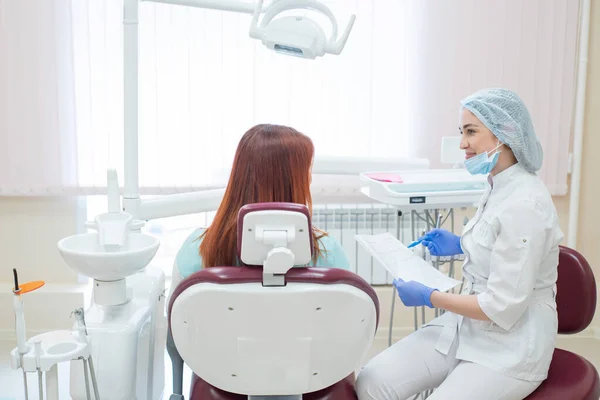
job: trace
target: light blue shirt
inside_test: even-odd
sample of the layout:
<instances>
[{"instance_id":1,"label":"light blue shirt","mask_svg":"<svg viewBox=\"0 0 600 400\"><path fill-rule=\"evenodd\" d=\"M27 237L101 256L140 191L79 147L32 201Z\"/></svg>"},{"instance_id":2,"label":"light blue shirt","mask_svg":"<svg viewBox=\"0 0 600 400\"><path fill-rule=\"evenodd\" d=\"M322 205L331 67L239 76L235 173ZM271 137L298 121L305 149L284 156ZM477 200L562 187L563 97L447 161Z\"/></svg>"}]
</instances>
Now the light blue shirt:
<instances>
[{"instance_id":1,"label":"light blue shirt","mask_svg":"<svg viewBox=\"0 0 600 400\"><path fill-rule=\"evenodd\" d=\"M192 274L202 269L202 259L199 253L199 247L202 240L199 236L204 232L204 228L199 228L190 234L181 247L176 256L176 265L181 278L185 278ZM318 258L314 264L311 262L306 266L312 266L343 269L350 270L350 263L340 243L334 238L330 236L325 236L318 240L322 255Z\"/></svg>"}]
</instances>

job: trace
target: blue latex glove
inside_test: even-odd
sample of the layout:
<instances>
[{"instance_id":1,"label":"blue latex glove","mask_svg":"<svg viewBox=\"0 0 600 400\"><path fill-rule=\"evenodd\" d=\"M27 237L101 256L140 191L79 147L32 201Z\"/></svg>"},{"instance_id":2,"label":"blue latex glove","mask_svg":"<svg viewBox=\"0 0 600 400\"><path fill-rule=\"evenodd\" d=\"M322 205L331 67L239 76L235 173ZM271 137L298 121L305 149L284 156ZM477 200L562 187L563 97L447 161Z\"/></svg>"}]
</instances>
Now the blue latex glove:
<instances>
[{"instance_id":1,"label":"blue latex glove","mask_svg":"<svg viewBox=\"0 0 600 400\"><path fill-rule=\"evenodd\" d=\"M431 255L436 256L452 256L460 254L463 254L460 244L460 237L444 229L433 229L420 238L422 245L428 248Z\"/></svg>"},{"instance_id":2,"label":"blue latex glove","mask_svg":"<svg viewBox=\"0 0 600 400\"><path fill-rule=\"evenodd\" d=\"M392 282L398 293L401 300L405 306L428 306L429 308L433 308L430 298L432 293L439 289L433 289L415 281L406 282L401 279L396 279Z\"/></svg>"}]
</instances>

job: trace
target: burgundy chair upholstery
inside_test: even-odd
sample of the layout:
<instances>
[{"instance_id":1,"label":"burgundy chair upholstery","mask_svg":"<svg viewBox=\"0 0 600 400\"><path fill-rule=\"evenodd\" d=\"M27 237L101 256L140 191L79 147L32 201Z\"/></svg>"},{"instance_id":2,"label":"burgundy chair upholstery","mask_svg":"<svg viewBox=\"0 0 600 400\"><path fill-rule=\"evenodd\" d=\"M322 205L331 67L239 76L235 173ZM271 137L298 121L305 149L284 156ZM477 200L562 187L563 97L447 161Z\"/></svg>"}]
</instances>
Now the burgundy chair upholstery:
<instances>
[{"instance_id":1,"label":"burgundy chair upholstery","mask_svg":"<svg viewBox=\"0 0 600 400\"><path fill-rule=\"evenodd\" d=\"M169 328L171 324L171 312L175 299L185 290L191 286L201 283L208 283L229 285L240 283L259 283L263 281L262 270L260 266L244 266L238 267L228 266L203 269L182 280L173 293L168 306ZM292 268L286 275L286 282L320 284L324 285L333 284L344 284L354 286L367 294L372 299L376 309L376 326L378 326L380 314L378 297L372 286L359 276L349 271L335 268L305 267L307 268ZM303 400L357 400L354 387L355 380L354 373L343 380L327 388L311 393L303 394ZM212 386L193 373L189 400L246 400L248 396L226 392ZM310 216L306 207L298 204L286 203L260 203L243 206L238 215L238 242L237 246L238 258L241 258L241 241L243 225L243 218L248 212L277 209L302 212L308 217L308 228L312 228ZM313 244L311 240L311 255L314 251Z\"/></svg>"},{"instance_id":2,"label":"burgundy chair upholstery","mask_svg":"<svg viewBox=\"0 0 600 400\"><path fill-rule=\"evenodd\" d=\"M345 380L319 391L303 395L303 400L358 400L354 388L355 377L352 373ZM194 374L192 378L192 382L190 390L190 400L246 400L249 396L229 393L216 388L210 385Z\"/></svg>"},{"instance_id":3,"label":"burgundy chair upholstery","mask_svg":"<svg viewBox=\"0 0 600 400\"><path fill-rule=\"evenodd\" d=\"M588 327L594 316L596 305L596 285L594 276L589 264L583 256L575 250L561 246L559 258L556 302L558 314L558 332L562 334L574 334L580 332ZM547 379L526 399L531 400L598 400L600 396L600 381L598 373L594 366L584 358L571 352L555 348Z\"/></svg>"}]
</instances>

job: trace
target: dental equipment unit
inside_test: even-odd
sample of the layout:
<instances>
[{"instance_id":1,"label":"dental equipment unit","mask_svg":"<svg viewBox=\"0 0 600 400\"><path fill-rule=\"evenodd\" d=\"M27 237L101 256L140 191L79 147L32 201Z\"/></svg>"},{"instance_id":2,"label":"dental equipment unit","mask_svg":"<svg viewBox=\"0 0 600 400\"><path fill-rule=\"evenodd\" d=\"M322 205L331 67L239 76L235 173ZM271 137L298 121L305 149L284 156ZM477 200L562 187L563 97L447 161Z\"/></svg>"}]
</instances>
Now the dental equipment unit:
<instances>
[{"instance_id":1,"label":"dental equipment unit","mask_svg":"<svg viewBox=\"0 0 600 400\"><path fill-rule=\"evenodd\" d=\"M11 368L16 369L22 369L23 373L25 400L29 398L27 379L27 372L37 372L38 384L38 399L44 400L43 379L45 373L46 400L59 400L58 381L58 373L57 364L74 360L82 360L84 365L87 400L91 400L89 380L87 372L89 368L95 399L100 400L99 392L92 360L90 339L86 332L83 310L79 309L74 312L77 318L76 329L69 331L64 330L47 332L26 340L26 331L22 295L36 290L44 285L45 281L35 281L19 285L17 271L13 268L14 284L14 297L13 306L15 313L17 347L11 351Z\"/></svg>"},{"instance_id":2,"label":"dental equipment unit","mask_svg":"<svg viewBox=\"0 0 600 400\"><path fill-rule=\"evenodd\" d=\"M119 197L109 196L109 211L99 215L85 226L97 232L72 235L61 240L57 244L60 254L69 267L81 274L93 279L93 291L92 302L85 312L85 329L93 344L91 352L100 368L94 371L93 364L89 364L93 380L97 380L99 391L105 399L123 400L128 399L142 399L155 400L160 399L164 390L164 352L166 337L166 319L164 315L164 302L165 280L164 274L160 268L148 265L158 250L159 242L156 238L139 232L145 222L133 219L132 215L121 211ZM80 364L71 361L70 376L70 395L73 400L90 398L85 361L82 370ZM115 170L108 170L108 193L118 193L118 183ZM82 321L82 311L76 314L78 321Z\"/></svg>"}]
</instances>

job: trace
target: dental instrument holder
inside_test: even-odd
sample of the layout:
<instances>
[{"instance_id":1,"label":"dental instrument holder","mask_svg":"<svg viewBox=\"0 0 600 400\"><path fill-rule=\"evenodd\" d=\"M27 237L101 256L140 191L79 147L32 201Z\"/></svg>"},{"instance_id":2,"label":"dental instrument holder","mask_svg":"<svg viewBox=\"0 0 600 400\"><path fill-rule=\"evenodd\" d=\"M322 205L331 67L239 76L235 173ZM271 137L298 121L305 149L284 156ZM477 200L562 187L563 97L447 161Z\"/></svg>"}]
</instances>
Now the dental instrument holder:
<instances>
[{"instance_id":1,"label":"dental instrument holder","mask_svg":"<svg viewBox=\"0 0 600 400\"><path fill-rule=\"evenodd\" d=\"M39 399L44 400L43 379L42 375L46 373L46 400L58 400L58 363L75 359L83 359L85 364L89 360L91 365L90 342L86 332L82 314L78 320L80 328L76 331L53 331L34 336L27 341L26 336L25 321L23 308L22 295L36 290L44 285L44 281L35 281L19 285L17 271L13 268L14 281L15 285L13 289L17 343L17 347L11 351L11 369L22 369L24 378L24 387L25 399L28 400L27 373L32 372L37 373L38 379ZM95 376L92 369L92 381L94 385L95 399L100 400Z\"/></svg>"},{"instance_id":2,"label":"dental instrument holder","mask_svg":"<svg viewBox=\"0 0 600 400\"><path fill-rule=\"evenodd\" d=\"M45 373L46 400L59 400L58 387L58 364L62 362L69 362L75 360L82 360L84 364L84 371L86 378L86 383L89 388L88 377L88 368L91 376L96 400L100 400L99 392L96 377L91 360L91 341L80 321L77 330L71 331L66 330L50 331L30 338L27 344L29 349L26 354L20 355L16 347L11 353L11 365L13 369L22 368L24 373L37 372L38 376L38 384L40 393L39 398L43 399L42 373ZM91 400L89 394L87 399Z\"/></svg>"},{"instance_id":3,"label":"dental instrument holder","mask_svg":"<svg viewBox=\"0 0 600 400\"><path fill-rule=\"evenodd\" d=\"M117 253L128 247L129 242L128 237L129 233L133 231L138 231L145 225L145 221L135 220L131 214L123 212L110 212L97 215L94 221L89 221L84 224L86 228L98 231L98 245L108 253ZM119 305L127 302L126 276L123 278L111 281L106 281L94 279L93 291L95 303L102 305ZM111 208L111 196L109 195L109 211ZM110 194L110 183L109 185L109 194Z\"/></svg>"}]
</instances>

